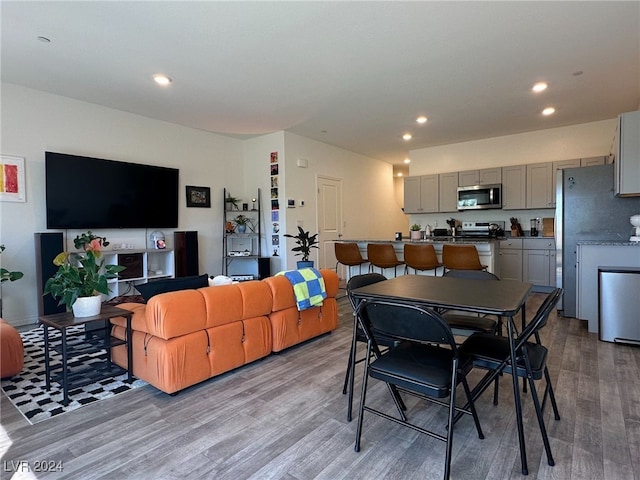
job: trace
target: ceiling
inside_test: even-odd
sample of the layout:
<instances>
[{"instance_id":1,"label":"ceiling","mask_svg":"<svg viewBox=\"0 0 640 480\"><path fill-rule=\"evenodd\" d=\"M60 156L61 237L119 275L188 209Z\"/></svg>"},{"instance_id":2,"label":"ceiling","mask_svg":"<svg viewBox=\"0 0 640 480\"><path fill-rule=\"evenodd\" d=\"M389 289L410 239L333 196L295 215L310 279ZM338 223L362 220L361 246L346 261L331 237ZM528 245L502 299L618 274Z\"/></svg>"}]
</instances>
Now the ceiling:
<instances>
[{"instance_id":1,"label":"ceiling","mask_svg":"<svg viewBox=\"0 0 640 480\"><path fill-rule=\"evenodd\" d=\"M613 118L640 106L640 2L173 2L169 1L143 2L15 2L1 1L1 78L8 82L194 128L242 138L284 130L395 164L402 163L409 150ZM153 84L152 74L165 73L174 80L168 88ZM530 90L536 81L548 81L549 89L537 95ZM558 110L547 118L539 112L550 104ZM419 114L430 119L422 126L414 121ZM406 131L414 135L409 142L401 138ZM49 43L38 40L38 35L50 39Z\"/></svg>"}]
</instances>

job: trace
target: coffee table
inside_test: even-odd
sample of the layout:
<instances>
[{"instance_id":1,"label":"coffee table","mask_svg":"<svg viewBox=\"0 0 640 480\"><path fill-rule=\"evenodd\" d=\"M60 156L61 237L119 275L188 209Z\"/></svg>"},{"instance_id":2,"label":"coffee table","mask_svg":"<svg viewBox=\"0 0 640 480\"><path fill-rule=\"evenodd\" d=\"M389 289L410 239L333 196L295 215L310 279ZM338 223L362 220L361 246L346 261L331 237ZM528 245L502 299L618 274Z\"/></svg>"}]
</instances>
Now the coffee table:
<instances>
[{"instance_id":1,"label":"coffee table","mask_svg":"<svg viewBox=\"0 0 640 480\"><path fill-rule=\"evenodd\" d=\"M102 379L115 376L125 372L123 368L111 362L111 348L120 345L126 345L127 351L127 384L133 381L132 370L133 360L131 338L132 331L131 326L133 312L111 306L103 306L100 313L96 316L84 317L76 317L69 312L40 316L38 321L43 325L44 333L45 359L45 388L50 391L52 380L61 382L63 389L63 399L62 404L66 406L69 402L69 390L75 388L95 382ZM83 366L70 368L68 361L72 356L80 354L94 353L101 350L105 351L104 363L98 368ZM102 321L104 326L101 330L105 335L85 335L84 331L77 333L71 333L66 331L71 327ZM110 319L123 316L126 320L126 341L111 336L111 326ZM51 367L51 351L52 347L62 355L62 367ZM59 330L61 335L60 343L52 346L49 337L49 328Z\"/></svg>"}]
</instances>

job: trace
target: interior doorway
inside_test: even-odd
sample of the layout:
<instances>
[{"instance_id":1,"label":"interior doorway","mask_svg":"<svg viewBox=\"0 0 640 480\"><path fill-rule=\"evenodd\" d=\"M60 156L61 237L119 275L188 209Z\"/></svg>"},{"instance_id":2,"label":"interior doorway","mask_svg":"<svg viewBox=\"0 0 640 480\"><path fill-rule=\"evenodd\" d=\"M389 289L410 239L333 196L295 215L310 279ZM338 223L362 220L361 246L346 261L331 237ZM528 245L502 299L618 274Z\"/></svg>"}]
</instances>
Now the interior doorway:
<instances>
[{"instance_id":1,"label":"interior doorway","mask_svg":"<svg viewBox=\"0 0 640 480\"><path fill-rule=\"evenodd\" d=\"M342 180L335 178L322 176L318 175L317 180L318 189L317 208L318 230L318 245L319 249L318 258L319 268L335 269L336 263L334 242L342 238Z\"/></svg>"}]
</instances>

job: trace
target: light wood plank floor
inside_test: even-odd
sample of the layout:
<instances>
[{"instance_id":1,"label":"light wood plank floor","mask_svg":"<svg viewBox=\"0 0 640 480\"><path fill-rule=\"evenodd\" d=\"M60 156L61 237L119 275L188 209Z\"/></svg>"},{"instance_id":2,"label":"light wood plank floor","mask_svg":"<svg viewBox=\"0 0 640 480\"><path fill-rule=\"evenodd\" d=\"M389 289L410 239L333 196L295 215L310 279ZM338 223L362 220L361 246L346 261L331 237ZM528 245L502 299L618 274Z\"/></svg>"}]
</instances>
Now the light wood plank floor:
<instances>
[{"instance_id":1,"label":"light wood plank floor","mask_svg":"<svg viewBox=\"0 0 640 480\"><path fill-rule=\"evenodd\" d=\"M352 326L349 306L344 298L340 302L340 328L333 333L185 390L173 397L147 386L32 426L26 422L3 394L1 400L0 449L3 453L0 477L9 479L17 462L62 461L63 472L36 474L37 478L84 479L270 479L441 479L445 444L372 415L366 415L361 453L353 452L356 422L346 423L346 398L341 391ZM471 419L466 416L457 424L454 437L452 472L453 479L640 479L640 349L599 342L596 335L587 333L586 323L572 319L556 318L554 314L542 337L551 350L550 367L562 419L556 423L549 408L546 415L556 466L548 467L529 395L524 398L525 425L530 474L524 478L520 470L510 376L502 377L500 405L493 407L490 391L480 399L477 407L486 438L478 440ZM424 424L445 428L444 409L408 398L410 419ZM374 383L370 396L378 405L391 404L385 386ZM542 295L536 293L528 303L529 319L540 303ZM361 381L360 364L356 381Z\"/></svg>"}]
</instances>

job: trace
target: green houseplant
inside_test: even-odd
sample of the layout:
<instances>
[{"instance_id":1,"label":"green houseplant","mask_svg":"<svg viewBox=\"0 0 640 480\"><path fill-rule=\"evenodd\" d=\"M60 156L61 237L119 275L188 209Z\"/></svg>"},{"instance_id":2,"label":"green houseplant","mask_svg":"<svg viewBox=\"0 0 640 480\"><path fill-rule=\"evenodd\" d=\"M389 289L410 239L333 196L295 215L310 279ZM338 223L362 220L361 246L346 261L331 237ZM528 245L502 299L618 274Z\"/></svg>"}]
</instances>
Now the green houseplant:
<instances>
[{"instance_id":1,"label":"green houseplant","mask_svg":"<svg viewBox=\"0 0 640 480\"><path fill-rule=\"evenodd\" d=\"M240 199L232 196L229 193L225 199L225 201L227 205L227 210L233 210L235 207L235 210L239 210L238 204L240 201Z\"/></svg>"},{"instance_id":2,"label":"green houseplant","mask_svg":"<svg viewBox=\"0 0 640 480\"><path fill-rule=\"evenodd\" d=\"M0 283L7 281L11 281L12 282L20 279L23 277L23 273L18 271L10 271L3 267L0 270ZM5 250L5 246L3 243L0 247L0 254Z\"/></svg>"},{"instance_id":3,"label":"green houseplant","mask_svg":"<svg viewBox=\"0 0 640 480\"><path fill-rule=\"evenodd\" d=\"M233 220L237 233L245 233L248 226L251 231L254 231L255 227L252 220L248 217L242 214L238 214Z\"/></svg>"},{"instance_id":4,"label":"green houseplant","mask_svg":"<svg viewBox=\"0 0 640 480\"><path fill-rule=\"evenodd\" d=\"M13 282L22 278L23 277L23 273L19 271L10 271L4 267L0 267L0 318L2 315L2 295L1 284L7 281ZM0 248L0 255L5 249L5 245L1 243Z\"/></svg>"},{"instance_id":5,"label":"green houseplant","mask_svg":"<svg viewBox=\"0 0 640 480\"><path fill-rule=\"evenodd\" d=\"M309 260L309 256L312 248L318 249L318 243L317 238L318 234L310 235L308 231L305 231L302 227L298 226L298 235L285 234L284 236L288 238L292 238L296 240L296 247L291 248L297 257L298 255L302 256L302 260L297 262L297 268L312 267L314 262Z\"/></svg>"},{"instance_id":6,"label":"green houseplant","mask_svg":"<svg viewBox=\"0 0 640 480\"><path fill-rule=\"evenodd\" d=\"M109 293L107 280L117 277L119 272L126 268L119 265L106 265L101 249L109 244L105 237L96 236L89 231L77 236L74 240L74 248L84 250L82 254L62 252L55 257L53 263L60 268L45 284L44 293L60 299L58 305L64 304L69 312L79 298L90 297Z\"/></svg>"}]
</instances>

